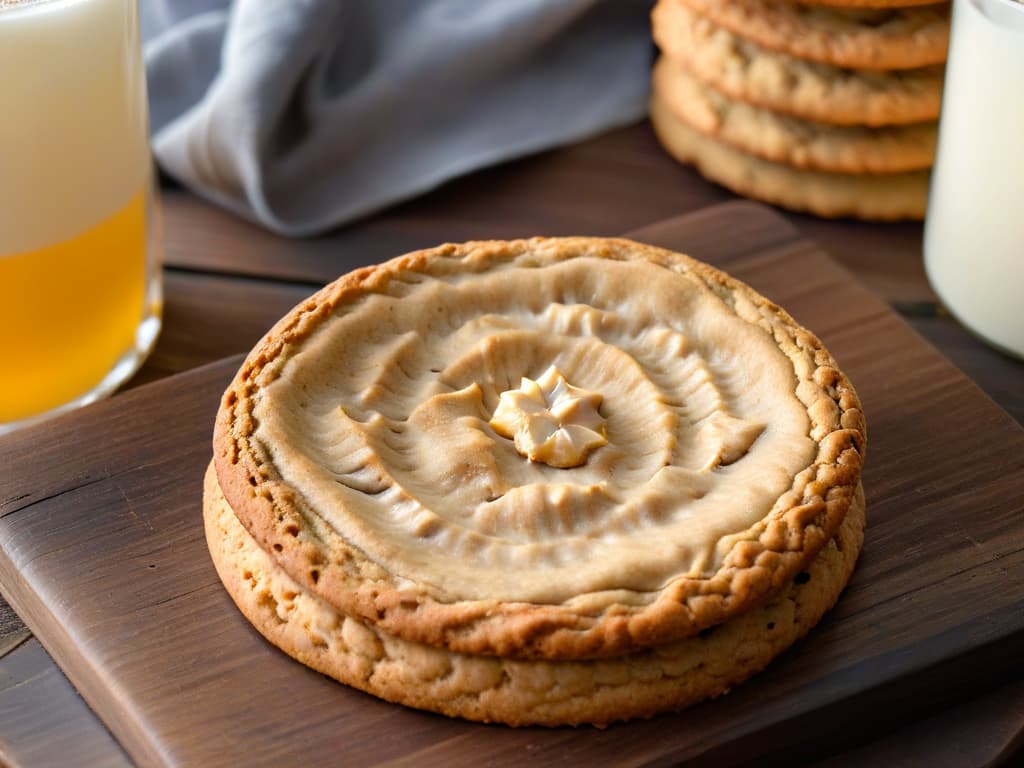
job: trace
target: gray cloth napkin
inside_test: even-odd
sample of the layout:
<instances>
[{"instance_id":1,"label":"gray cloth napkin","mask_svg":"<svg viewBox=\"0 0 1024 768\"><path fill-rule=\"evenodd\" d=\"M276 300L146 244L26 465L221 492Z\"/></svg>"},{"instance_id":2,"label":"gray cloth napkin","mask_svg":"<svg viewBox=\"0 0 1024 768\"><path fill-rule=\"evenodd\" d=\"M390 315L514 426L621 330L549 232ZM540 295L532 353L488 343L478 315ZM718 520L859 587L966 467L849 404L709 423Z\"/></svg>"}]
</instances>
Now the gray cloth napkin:
<instances>
[{"instance_id":1,"label":"gray cloth napkin","mask_svg":"<svg viewBox=\"0 0 1024 768\"><path fill-rule=\"evenodd\" d=\"M650 0L161 0L141 0L154 153L164 171L206 197L285 235L312 235L426 191L458 175L508 159L577 140L641 118L645 110L652 50L648 16Z\"/></svg>"}]
</instances>

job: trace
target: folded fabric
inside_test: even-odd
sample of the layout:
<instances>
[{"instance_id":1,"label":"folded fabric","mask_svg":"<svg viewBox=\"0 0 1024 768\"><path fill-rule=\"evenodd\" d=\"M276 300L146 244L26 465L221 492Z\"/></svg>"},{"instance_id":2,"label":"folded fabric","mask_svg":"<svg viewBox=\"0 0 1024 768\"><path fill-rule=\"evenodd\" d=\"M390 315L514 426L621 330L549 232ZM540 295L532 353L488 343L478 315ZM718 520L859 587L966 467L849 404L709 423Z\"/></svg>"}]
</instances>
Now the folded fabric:
<instances>
[{"instance_id":1,"label":"folded fabric","mask_svg":"<svg viewBox=\"0 0 1024 768\"><path fill-rule=\"evenodd\" d=\"M458 175L511 158L577 140L638 119L644 114L652 52L648 18L649 0L141 0L154 153L165 172L202 195L285 235L312 235L426 191Z\"/></svg>"}]
</instances>

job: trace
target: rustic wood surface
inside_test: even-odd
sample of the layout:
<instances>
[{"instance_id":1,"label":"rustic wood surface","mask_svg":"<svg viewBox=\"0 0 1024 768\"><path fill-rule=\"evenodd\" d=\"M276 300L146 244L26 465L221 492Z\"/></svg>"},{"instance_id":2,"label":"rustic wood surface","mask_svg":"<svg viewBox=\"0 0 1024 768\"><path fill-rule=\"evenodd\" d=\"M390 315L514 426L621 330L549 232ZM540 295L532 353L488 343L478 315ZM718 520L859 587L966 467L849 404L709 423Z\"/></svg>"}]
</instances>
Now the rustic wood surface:
<instances>
[{"instance_id":1,"label":"rustic wood surface","mask_svg":"<svg viewBox=\"0 0 1024 768\"><path fill-rule=\"evenodd\" d=\"M37 641L30 641L20 645L0 661L0 721L3 725L4 738L0 743L0 765L87 766L91 768L128 768L132 762L105 728L99 727L94 717L82 699L73 693L66 679Z\"/></svg>"},{"instance_id":2,"label":"rustic wood surface","mask_svg":"<svg viewBox=\"0 0 1024 768\"><path fill-rule=\"evenodd\" d=\"M639 124L579 144L479 172L363 222L315 240L295 241L278 238L212 207L183 190L166 185L163 194L167 259L164 331L154 354L132 384L143 383L245 350L284 307L347 268L446 240L540 234L614 234L689 210L730 199L734 196L668 159L659 149L647 124ZM1024 420L1024 364L998 354L970 336L937 308L922 269L920 224L877 225L850 221L829 221L784 214L805 235L818 241L862 282L891 305L1020 422ZM0 598L0 695L7 712L20 712L21 717L0 717L0 764L44 766L67 763L66 742L52 737L58 729L74 731L81 755L98 755L111 741L33 637L23 643L25 628ZM933 765L987 765L1013 754L1024 725L1024 678L1012 676L989 693L938 708L937 714L905 726L906 718L891 719L892 735L832 759L828 765L863 765L874 749L885 763L915 765L926 755Z\"/></svg>"},{"instance_id":3,"label":"rustic wood surface","mask_svg":"<svg viewBox=\"0 0 1024 768\"><path fill-rule=\"evenodd\" d=\"M864 400L871 431L868 471L870 535L858 572L834 614L795 650L758 678L724 698L685 713L599 731L490 728L453 721L381 703L310 673L267 646L236 612L216 580L202 541L197 488L209 453L209 428L219 393L237 364L237 358L142 388L0 442L0 464L13 470L0 480L0 572L6 592L131 754L142 764L212 764L247 762L337 760L339 744L346 744L345 763L476 764L485 756L495 762L588 763L642 764L695 755L722 765L782 749L809 757L851 743L850 716L861 719L861 735L967 689L982 676L1006 672L1024 646L1024 431L843 270L761 208L740 203L648 229L638 235L721 264L783 304L822 336L855 381ZM260 332L257 304L275 318L279 309L269 299L249 305L252 333ZM275 707L289 701L288 717Z\"/></svg>"}]
</instances>

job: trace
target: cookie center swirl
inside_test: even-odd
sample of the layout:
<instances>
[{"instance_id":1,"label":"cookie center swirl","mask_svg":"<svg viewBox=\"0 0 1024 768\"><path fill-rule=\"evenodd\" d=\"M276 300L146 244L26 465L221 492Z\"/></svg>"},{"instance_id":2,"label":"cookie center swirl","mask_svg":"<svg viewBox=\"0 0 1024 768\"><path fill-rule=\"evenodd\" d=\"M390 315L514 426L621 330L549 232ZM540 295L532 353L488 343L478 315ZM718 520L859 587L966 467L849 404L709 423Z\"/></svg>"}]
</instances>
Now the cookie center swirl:
<instances>
[{"instance_id":1,"label":"cookie center swirl","mask_svg":"<svg viewBox=\"0 0 1024 768\"><path fill-rule=\"evenodd\" d=\"M603 396L571 385L553 364L535 381L527 377L522 378L519 387L501 393L498 406L489 422L490 426L501 436L512 439L519 454L529 459L558 468L570 468L582 465L593 450L607 444L605 421L598 411Z\"/></svg>"},{"instance_id":2,"label":"cookie center swirl","mask_svg":"<svg viewBox=\"0 0 1024 768\"><path fill-rule=\"evenodd\" d=\"M340 534L369 559L410 584L426 584L449 599L582 600L580 595L654 592L678 573L712 573L730 547L768 514L816 454L806 407L798 396L794 365L770 334L745 319L759 310L684 273L657 264L577 257L549 263L530 252L504 263L436 261L377 283L321 321L318 333L287 353L255 410L257 439L307 515Z\"/></svg>"}]
</instances>

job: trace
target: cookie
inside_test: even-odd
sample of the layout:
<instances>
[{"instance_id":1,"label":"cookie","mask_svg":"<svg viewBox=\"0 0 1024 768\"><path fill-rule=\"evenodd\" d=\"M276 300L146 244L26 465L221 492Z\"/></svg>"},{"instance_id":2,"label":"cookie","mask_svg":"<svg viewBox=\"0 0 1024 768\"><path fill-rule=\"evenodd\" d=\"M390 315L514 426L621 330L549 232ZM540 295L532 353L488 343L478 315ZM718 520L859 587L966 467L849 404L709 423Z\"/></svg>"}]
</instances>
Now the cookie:
<instances>
[{"instance_id":1,"label":"cookie","mask_svg":"<svg viewBox=\"0 0 1024 768\"><path fill-rule=\"evenodd\" d=\"M392 702L473 720L521 725L604 724L681 708L724 693L758 671L812 628L835 602L853 569L863 539L864 505L860 488L838 532L794 580L769 602L695 637L619 658L573 661L533 661L460 654L390 636L367 622L339 612L334 606L298 584L258 545L239 522L221 494L211 462L205 481L204 514L207 541L218 574L240 611L266 639L297 660L341 682Z\"/></svg>"},{"instance_id":2,"label":"cookie","mask_svg":"<svg viewBox=\"0 0 1024 768\"><path fill-rule=\"evenodd\" d=\"M859 400L818 340L746 286L685 256L617 239L554 238L441 246L346 275L291 312L252 351L223 398L213 437L218 481L236 516L291 577L341 611L398 637L464 654L572 660L616 656L696 634L756 606L779 589L833 536L849 506L859 475L865 438ZM567 469L559 456L567 441L583 463ZM514 413L516 439L506 437L507 414Z\"/></svg>"},{"instance_id":3,"label":"cookie","mask_svg":"<svg viewBox=\"0 0 1024 768\"><path fill-rule=\"evenodd\" d=\"M663 56L658 60L653 73L653 89L675 117L706 136L714 138L746 153L799 168L845 173L890 173L929 168L934 160L937 126L935 122L873 128L858 126L835 126L802 120L732 100L696 80L679 64Z\"/></svg>"},{"instance_id":4,"label":"cookie","mask_svg":"<svg viewBox=\"0 0 1024 768\"><path fill-rule=\"evenodd\" d=\"M654 93L650 105L650 116L659 139L668 152L681 162L692 164L707 178L740 194L787 208L826 217L855 217L872 220L922 219L926 209L929 173L922 171L876 175L834 173L799 169L746 154L699 132L677 118L660 94Z\"/></svg>"},{"instance_id":5,"label":"cookie","mask_svg":"<svg viewBox=\"0 0 1024 768\"><path fill-rule=\"evenodd\" d=\"M682 4L727 30L764 48L797 58L820 62L839 67L876 70L913 68L944 63L947 54L949 35L949 7L945 4L910 7L866 8L838 8L809 6L783 0L661 0Z\"/></svg>"},{"instance_id":6,"label":"cookie","mask_svg":"<svg viewBox=\"0 0 1024 768\"><path fill-rule=\"evenodd\" d=\"M936 121L939 114L943 81L943 67L938 65L912 69L889 71L855 70L802 60L762 48L733 34L704 17L693 13L681 3L661 0L652 12L654 38L663 52L686 68L691 75L732 99L815 122L831 124L878 126Z\"/></svg>"},{"instance_id":7,"label":"cookie","mask_svg":"<svg viewBox=\"0 0 1024 768\"><path fill-rule=\"evenodd\" d=\"M440 246L348 274L320 291L280 320L249 355L223 397L214 432L214 458L204 497L211 551L229 591L260 631L301 661L384 698L463 717L512 723L602 723L681 706L718 693L752 673L807 629L805 620L785 617L791 609L815 619L833 602L853 563L848 550L861 527L859 485L867 434L857 394L818 340L775 305L735 279L686 256L620 239L537 238ZM823 587L796 598L797 575L820 561ZM705 667L702 639L722 636Z\"/></svg>"}]
</instances>

